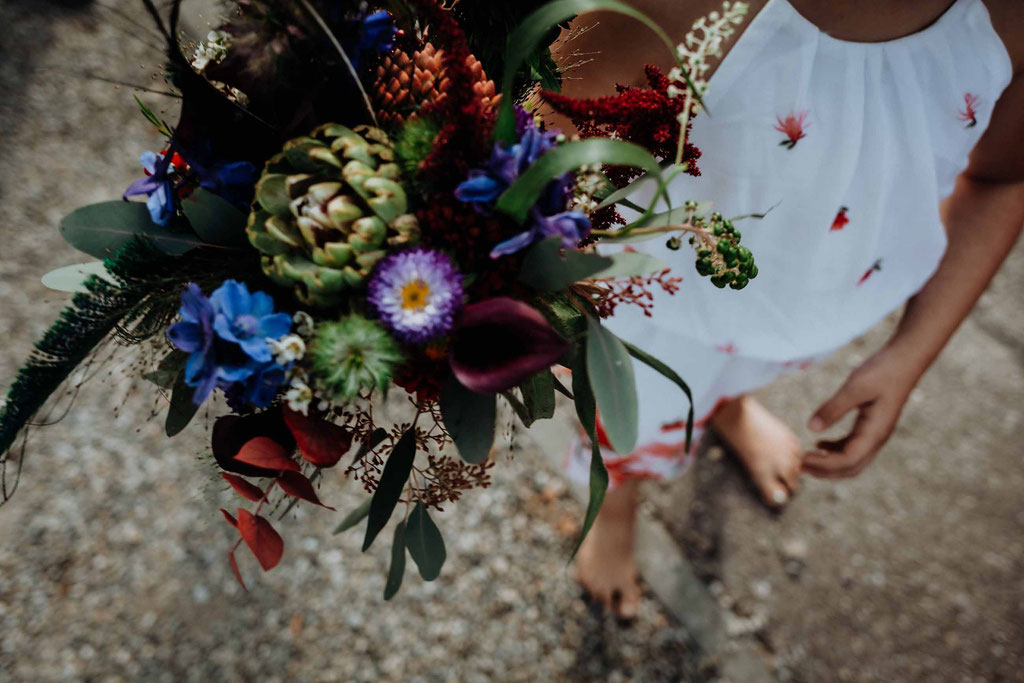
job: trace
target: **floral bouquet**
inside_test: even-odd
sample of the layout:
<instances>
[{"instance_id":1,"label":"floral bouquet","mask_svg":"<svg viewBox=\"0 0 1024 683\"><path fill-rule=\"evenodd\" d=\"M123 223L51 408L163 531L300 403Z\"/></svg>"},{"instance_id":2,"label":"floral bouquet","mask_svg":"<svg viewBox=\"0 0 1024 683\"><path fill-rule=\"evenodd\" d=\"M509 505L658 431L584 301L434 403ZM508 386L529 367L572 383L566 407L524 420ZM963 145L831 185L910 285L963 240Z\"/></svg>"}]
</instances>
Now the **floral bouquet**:
<instances>
[{"instance_id":1,"label":"floral bouquet","mask_svg":"<svg viewBox=\"0 0 1024 683\"><path fill-rule=\"evenodd\" d=\"M676 249L686 237L695 250L697 273L740 290L758 271L731 222L691 201L672 208L665 188L676 173L696 174L699 151L687 141L690 119L700 107L704 72L747 9L737 2L701 20L678 48L646 17L616 0L497 3L469 0L447 5L430 0L369 3L352 0L234 0L230 15L197 46L179 37L179 1L164 16L152 0L142 0L167 44L167 80L181 94L181 115L173 126L135 99L165 144L140 158L145 175L127 188L122 199L79 208L62 220L61 233L71 245L100 260L52 271L43 282L76 294L16 377L0 412L4 501L18 484L8 481L8 463L20 470L27 426L74 371L111 343L143 349L133 368L168 399L166 434L175 437L214 395L224 395L211 431L211 465L247 505L220 512L238 535L228 559L241 583L235 551L244 542L265 571L279 563L285 544L268 517L301 501L323 506L315 485L322 471L342 463L370 495L340 523L339 532L365 522L364 551L394 518L392 559L385 598L398 591L407 550L425 580L437 578L446 556L442 537L430 514L471 488L488 485L499 396L527 426L554 413L556 391L571 399L594 446L585 535L601 504L608 478L596 445L597 411L614 450L629 453L637 435L637 398L632 361L648 364L689 392L671 368L618 338L601 324L620 303L649 307L651 287L678 288L666 265L629 248L600 256L593 245L662 236ZM622 12L648 24L678 61L668 74L648 66L649 88L620 88L618 95L582 102L558 94L561 75L549 47L569 18L594 8ZM581 135L571 140L530 113L541 99L573 120ZM390 390L407 393L411 419L388 425L374 411ZM644 206L629 200L641 179L656 189Z\"/></svg>"}]
</instances>

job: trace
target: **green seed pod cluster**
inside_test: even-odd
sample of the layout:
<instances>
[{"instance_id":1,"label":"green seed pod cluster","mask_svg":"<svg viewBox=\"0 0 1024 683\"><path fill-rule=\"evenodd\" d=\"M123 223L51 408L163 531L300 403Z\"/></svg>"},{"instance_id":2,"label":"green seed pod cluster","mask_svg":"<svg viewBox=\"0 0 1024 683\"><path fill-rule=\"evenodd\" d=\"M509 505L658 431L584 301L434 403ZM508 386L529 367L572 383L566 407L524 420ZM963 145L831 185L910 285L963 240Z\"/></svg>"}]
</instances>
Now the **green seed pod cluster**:
<instances>
[{"instance_id":1,"label":"green seed pod cluster","mask_svg":"<svg viewBox=\"0 0 1024 683\"><path fill-rule=\"evenodd\" d=\"M728 286L736 290L743 289L758 273L751 250L740 244L741 234L729 219L724 219L720 213L714 212L707 216L695 217L692 221L693 225L706 231L707 237L690 236L690 242L696 249L696 270L700 275L710 277L712 284L720 288Z\"/></svg>"}]
</instances>

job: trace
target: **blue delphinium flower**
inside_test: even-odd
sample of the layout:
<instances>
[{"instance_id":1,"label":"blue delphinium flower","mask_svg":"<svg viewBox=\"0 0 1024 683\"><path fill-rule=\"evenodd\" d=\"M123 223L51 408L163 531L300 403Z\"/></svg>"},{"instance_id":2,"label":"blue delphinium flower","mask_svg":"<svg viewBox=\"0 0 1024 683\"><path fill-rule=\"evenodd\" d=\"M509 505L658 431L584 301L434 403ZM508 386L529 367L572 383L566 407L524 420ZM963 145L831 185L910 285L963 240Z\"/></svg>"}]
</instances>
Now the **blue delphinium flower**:
<instances>
[{"instance_id":1,"label":"blue delphinium flower","mask_svg":"<svg viewBox=\"0 0 1024 683\"><path fill-rule=\"evenodd\" d=\"M557 131L542 131L528 112L517 106L516 114L517 142L508 146L499 142L495 144L487 168L471 170L468 179L456 187L455 196L459 200L473 205L476 210L484 214L490 214L498 198L513 182L545 153L555 146L559 135ZM572 174L567 174L550 182L528 214L529 220L526 230L495 246L490 253L491 258L497 258L522 250L537 241L553 235L561 236L564 247L570 248L589 235L591 227L589 219L582 212L565 210L571 189Z\"/></svg>"},{"instance_id":2,"label":"blue delphinium flower","mask_svg":"<svg viewBox=\"0 0 1024 683\"><path fill-rule=\"evenodd\" d=\"M273 298L262 292L250 293L245 285L233 280L227 280L207 299L196 284L189 284L182 296L182 305L179 312L183 320L169 328L168 337L175 347L190 354L185 367L185 382L195 388L192 401L197 405L205 401L216 387L230 388L239 383L245 383L244 397L253 405L267 404L284 379L284 369L275 363L268 341L279 339L291 330L291 317L285 313L273 313ZM275 380L277 384L270 390L269 385Z\"/></svg>"},{"instance_id":3,"label":"blue delphinium flower","mask_svg":"<svg viewBox=\"0 0 1024 683\"><path fill-rule=\"evenodd\" d=\"M362 19L358 45L360 50L379 52L390 51L394 45L394 39L397 32L393 19L389 12L382 10L370 13Z\"/></svg>"},{"instance_id":4,"label":"blue delphinium flower","mask_svg":"<svg viewBox=\"0 0 1024 683\"><path fill-rule=\"evenodd\" d=\"M169 173L173 169L172 160L175 156L172 149L163 154L159 154L149 151L143 152L139 157L147 176L132 183L124 193L123 198L141 195L147 195L146 204L153 222L158 225L165 226L176 211L174 200L176 191L175 184Z\"/></svg>"}]
</instances>

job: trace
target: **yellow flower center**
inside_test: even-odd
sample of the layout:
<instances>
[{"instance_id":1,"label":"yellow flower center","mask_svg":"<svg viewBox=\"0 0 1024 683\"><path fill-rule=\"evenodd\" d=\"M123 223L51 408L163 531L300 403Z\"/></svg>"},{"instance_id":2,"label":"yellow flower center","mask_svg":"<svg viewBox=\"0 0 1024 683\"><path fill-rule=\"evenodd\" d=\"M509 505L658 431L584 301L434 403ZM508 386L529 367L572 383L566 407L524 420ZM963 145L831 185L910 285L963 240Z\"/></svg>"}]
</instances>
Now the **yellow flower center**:
<instances>
[{"instance_id":1,"label":"yellow flower center","mask_svg":"<svg viewBox=\"0 0 1024 683\"><path fill-rule=\"evenodd\" d=\"M402 308L406 310L415 310L420 309L426 306L431 293L429 286L422 280L418 279L410 282L403 286L401 290Z\"/></svg>"}]
</instances>

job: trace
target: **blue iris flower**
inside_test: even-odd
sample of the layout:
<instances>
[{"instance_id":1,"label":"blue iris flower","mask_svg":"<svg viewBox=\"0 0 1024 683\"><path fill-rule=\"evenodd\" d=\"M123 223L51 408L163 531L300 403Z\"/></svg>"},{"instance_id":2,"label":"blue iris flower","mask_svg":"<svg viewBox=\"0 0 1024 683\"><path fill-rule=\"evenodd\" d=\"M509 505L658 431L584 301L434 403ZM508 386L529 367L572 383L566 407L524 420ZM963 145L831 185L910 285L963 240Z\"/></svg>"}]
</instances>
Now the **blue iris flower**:
<instances>
[{"instance_id":1,"label":"blue iris flower","mask_svg":"<svg viewBox=\"0 0 1024 683\"><path fill-rule=\"evenodd\" d=\"M455 195L460 201L472 204L477 211L486 215L492 212L495 202L513 182L545 153L555 146L559 134L555 131L542 131L521 108L517 108L517 132L521 131L517 142L509 146L496 142L486 168L471 170L468 179L456 188ZM572 174L566 174L548 184L535 205L529 211L528 229L495 246L490 254L491 259L517 252L542 239L555 235L561 236L564 247L573 247L590 233L591 226L588 218L581 211L564 211L571 189Z\"/></svg>"},{"instance_id":2,"label":"blue iris flower","mask_svg":"<svg viewBox=\"0 0 1024 683\"><path fill-rule=\"evenodd\" d=\"M227 280L207 299L197 285L189 284L182 296L182 305L179 312L183 321L169 327L168 337L175 347L190 354L185 367L185 383L196 388L192 401L197 405L205 401L216 387L230 388L239 383L244 383L243 395L248 403L267 405L283 381L285 368L274 363L268 340L278 339L291 331L291 317L285 313L273 313L273 299L264 292L250 293L245 285L233 280Z\"/></svg>"},{"instance_id":3,"label":"blue iris flower","mask_svg":"<svg viewBox=\"0 0 1024 683\"><path fill-rule=\"evenodd\" d=\"M160 155L150 151L143 152L139 157L147 176L132 183L124 193L123 198L141 195L147 195L146 204L153 222L164 227L175 212L174 196L175 192L174 182L169 178L169 170L173 156L173 149L164 154Z\"/></svg>"}]
</instances>

